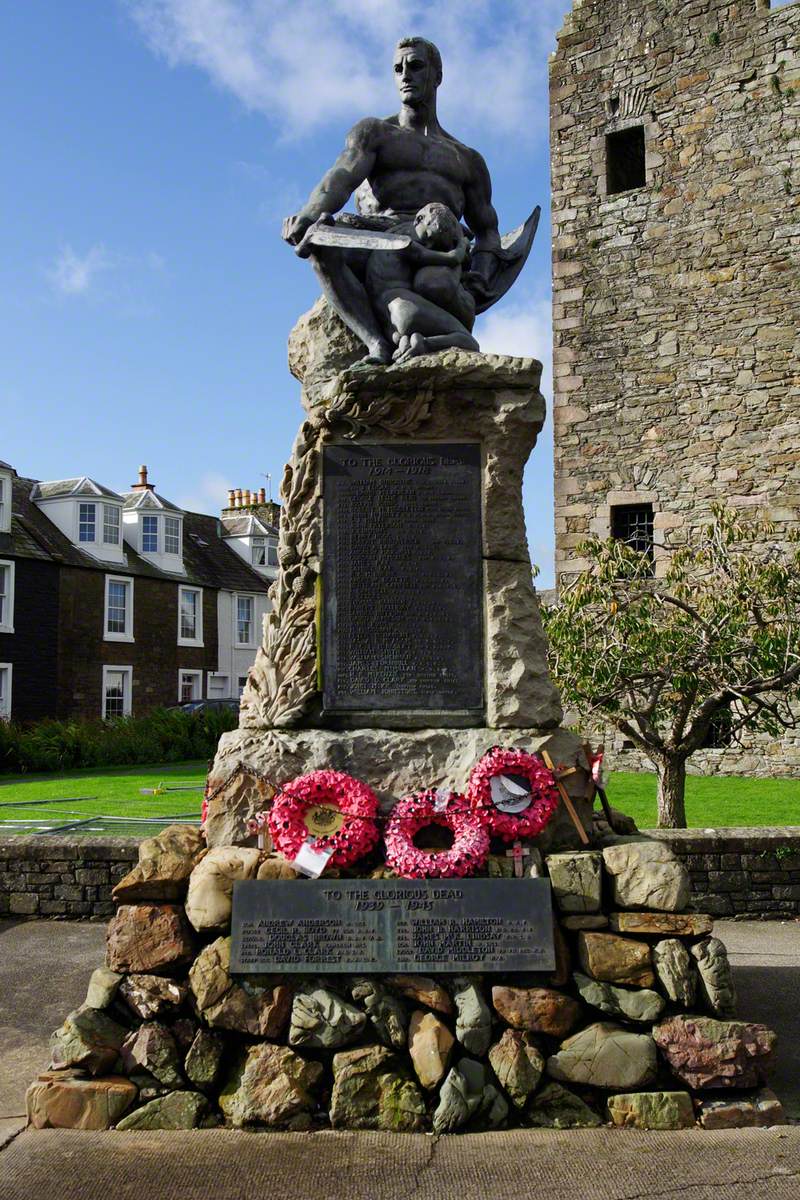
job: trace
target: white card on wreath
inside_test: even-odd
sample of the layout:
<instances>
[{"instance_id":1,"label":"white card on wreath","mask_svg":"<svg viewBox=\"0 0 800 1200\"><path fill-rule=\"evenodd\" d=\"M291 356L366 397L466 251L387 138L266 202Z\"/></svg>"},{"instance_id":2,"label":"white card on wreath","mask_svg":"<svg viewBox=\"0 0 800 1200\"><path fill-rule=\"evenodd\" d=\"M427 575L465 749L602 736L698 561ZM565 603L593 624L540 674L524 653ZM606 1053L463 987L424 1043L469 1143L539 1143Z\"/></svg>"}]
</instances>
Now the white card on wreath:
<instances>
[{"instance_id":1,"label":"white card on wreath","mask_svg":"<svg viewBox=\"0 0 800 1200\"><path fill-rule=\"evenodd\" d=\"M318 878L323 872L334 852L335 848L316 849L314 839L305 840L291 865L308 878Z\"/></svg>"}]
</instances>

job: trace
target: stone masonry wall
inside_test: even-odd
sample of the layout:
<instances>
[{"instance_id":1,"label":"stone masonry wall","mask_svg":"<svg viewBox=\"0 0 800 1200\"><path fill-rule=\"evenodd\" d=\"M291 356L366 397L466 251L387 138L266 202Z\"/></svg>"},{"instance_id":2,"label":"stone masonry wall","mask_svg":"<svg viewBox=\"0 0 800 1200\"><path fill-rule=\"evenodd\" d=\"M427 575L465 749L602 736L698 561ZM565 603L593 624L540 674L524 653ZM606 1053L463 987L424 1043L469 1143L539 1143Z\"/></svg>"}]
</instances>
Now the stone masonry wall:
<instances>
[{"instance_id":1,"label":"stone masonry wall","mask_svg":"<svg viewBox=\"0 0 800 1200\"><path fill-rule=\"evenodd\" d=\"M116 911L110 895L112 887L137 862L139 840L134 838L79 839L60 837L16 837L0 837L0 917L29 916L74 919L107 919Z\"/></svg>"},{"instance_id":2,"label":"stone masonry wall","mask_svg":"<svg viewBox=\"0 0 800 1200\"><path fill-rule=\"evenodd\" d=\"M691 880L693 908L718 916L743 919L775 919L800 916L800 829L732 828L706 831L698 829L682 830L648 830L647 835L665 841L687 867Z\"/></svg>"},{"instance_id":3,"label":"stone masonry wall","mask_svg":"<svg viewBox=\"0 0 800 1200\"><path fill-rule=\"evenodd\" d=\"M715 500L771 518L779 542L797 525L800 508L800 129L800 2L772 10L758 0L574 0L550 64L553 219L556 568L560 582L584 567L575 547L590 534L608 536L613 505L651 503L654 511L655 574L664 573L667 551L705 524ZM609 196L606 174L606 135L643 125L646 185ZM779 774L800 764L797 738L727 754L727 769Z\"/></svg>"},{"instance_id":4,"label":"stone masonry wall","mask_svg":"<svg viewBox=\"0 0 800 1200\"><path fill-rule=\"evenodd\" d=\"M644 831L667 842L688 868L692 884L692 908L702 912L743 919L800 917L800 827L791 830L747 829L664 831ZM137 861L139 840L130 838L96 840L55 837L0 837L0 917L30 916L63 919L107 919L115 910L110 898L111 888Z\"/></svg>"}]
</instances>

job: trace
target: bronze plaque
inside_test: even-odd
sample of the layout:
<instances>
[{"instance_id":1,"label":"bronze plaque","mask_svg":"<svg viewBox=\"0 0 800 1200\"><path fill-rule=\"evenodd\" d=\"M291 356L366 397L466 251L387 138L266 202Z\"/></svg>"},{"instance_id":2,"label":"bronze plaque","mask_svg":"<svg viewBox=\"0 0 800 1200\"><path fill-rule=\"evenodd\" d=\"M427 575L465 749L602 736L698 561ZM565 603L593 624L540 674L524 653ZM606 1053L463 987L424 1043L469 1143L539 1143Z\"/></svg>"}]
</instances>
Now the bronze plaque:
<instances>
[{"instance_id":1,"label":"bronze plaque","mask_svg":"<svg viewBox=\"0 0 800 1200\"><path fill-rule=\"evenodd\" d=\"M414 973L548 971L555 967L550 883L544 878L516 879L412 880L351 880L237 881L233 893L231 971L237 973Z\"/></svg>"},{"instance_id":2,"label":"bronze plaque","mask_svg":"<svg viewBox=\"0 0 800 1200\"><path fill-rule=\"evenodd\" d=\"M399 443L382 445L329 445L324 448L323 643L323 703L326 713L379 710L452 711L480 714L484 703L483 656L481 485L481 450L479 444Z\"/></svg>"}]
</instances>

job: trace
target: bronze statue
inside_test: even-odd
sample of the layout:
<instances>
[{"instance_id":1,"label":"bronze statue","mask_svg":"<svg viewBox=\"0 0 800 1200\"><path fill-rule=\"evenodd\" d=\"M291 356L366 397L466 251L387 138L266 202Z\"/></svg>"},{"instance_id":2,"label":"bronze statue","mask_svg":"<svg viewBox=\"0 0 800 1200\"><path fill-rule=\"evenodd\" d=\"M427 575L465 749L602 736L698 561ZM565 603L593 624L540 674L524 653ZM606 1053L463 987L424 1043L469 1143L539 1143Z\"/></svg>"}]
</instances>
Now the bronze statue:
<instances>
[{"instance_id":1,"label":"bronze statue","mask_svg":"<svg viewBox=\"0 0 800 1200\"><path fill-rule=\"evenodd\" d=\"M451 347L479 349L471 332L476 315L500 299L514 282L528 256L539 219L538 206L522 227L501 239L491 196L491 181L483 157L444 131L437 118L436 95L442 76L441 56L433 43L421 38L404 38L396 46L393 69L401 100L400 113L385 119L365 118L349 131L342 154L313 191L303 209L283 222L283 236L302 257L309 257L329 303L366 346L365 362L384 364ZM355 192L357 213L333 217Z\"/></svg>"}]
</instances>

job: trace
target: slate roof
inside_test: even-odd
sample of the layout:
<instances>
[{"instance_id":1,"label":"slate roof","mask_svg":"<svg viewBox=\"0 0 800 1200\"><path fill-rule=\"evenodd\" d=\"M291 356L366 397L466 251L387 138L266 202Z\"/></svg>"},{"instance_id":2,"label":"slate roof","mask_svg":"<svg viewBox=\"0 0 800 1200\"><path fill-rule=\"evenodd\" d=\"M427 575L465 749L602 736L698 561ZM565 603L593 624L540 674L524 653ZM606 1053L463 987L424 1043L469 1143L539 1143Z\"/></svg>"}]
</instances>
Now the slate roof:
<instances>
[{"instance_id":1,"label":"slate roof","mask_svg":"<svg viewBox=\"0 0 800 1200\"><path fill-rule=\"evenodd\" d=\"M265 592L273 581L261 576L224 542L222 522L214 516L188 512L183 513L183 542L185 574L170 573L162 570L140 556L125 542L125 563L103 563L75 546L34 502L38 481L14 476L12 487L12 517L10 534L0 534L0 553L16 557L50 561L55 564L123 575L141 576L195 584L216 589Z\"/></svg>"},{"instance_id":2,"label":"slate roof","mask_svg":"<svg viewBox=\"0 0 800 1200\"><path fill-rule=\"evenodd\" d=\"M121 501L123 496L87 477L76 477L70 479L51 481L36 481L33 490L32 499L46 499L65 498L84 495L89 496L102 496Z\"/></svg>"},{"instance_id":3,"label":"slate roof","mask_svg":"<svg viewBox=\"0 0 800 1200\"><path fill-rule=\"evenodd\" d=\"M154 510L180 513L184 511L149 488L139 491L123 493L121 498L125 501L123 506L126 511Z\"/></svg>"},{"instance_id":4,"label":"slate roof","mask_svg":"<svg viewBox=\"0 0 800 1200\"><path fill-rule=\"evenodd\" d=\"M225 516L222 521L224 531L223 536L243 537L248 536L278 536L278 528L264 521L255 514L247 513L240 516Z\"/></svg>"}]
</instances>

